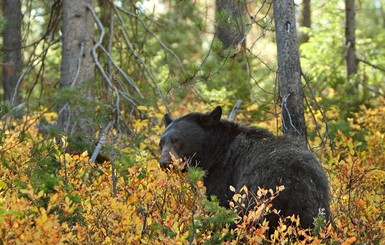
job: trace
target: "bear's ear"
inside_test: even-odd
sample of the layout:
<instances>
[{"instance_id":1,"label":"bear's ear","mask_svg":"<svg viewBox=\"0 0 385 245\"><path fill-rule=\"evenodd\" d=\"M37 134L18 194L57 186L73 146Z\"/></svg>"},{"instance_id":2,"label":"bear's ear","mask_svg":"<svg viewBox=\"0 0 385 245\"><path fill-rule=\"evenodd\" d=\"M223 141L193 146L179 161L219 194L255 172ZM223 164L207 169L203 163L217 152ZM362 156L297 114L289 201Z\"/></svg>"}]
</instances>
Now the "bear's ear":
<instances>
[{"instance_id":1,"label":"bear's ear","mask_svg":"<svg viewBox=\"0 0 385 245\"><path fill-rule=\"evenodd\" d=\"M217 106L208 116L206 123L210 125L214 125L218 123L221 118L222 113L222 109L221 106Z\"/></svg>"},{"instance_id":2,"label":"bear's ear","mask_svg":"<svg viewBox=\"0 0 385 245\"><path fill-rule=\"evenodd\" d=\"M166 127L170 124L171 124L173 120L172 119L169 114L165 114L164 117L164 122Z\"/></svg>"}]
</instances>

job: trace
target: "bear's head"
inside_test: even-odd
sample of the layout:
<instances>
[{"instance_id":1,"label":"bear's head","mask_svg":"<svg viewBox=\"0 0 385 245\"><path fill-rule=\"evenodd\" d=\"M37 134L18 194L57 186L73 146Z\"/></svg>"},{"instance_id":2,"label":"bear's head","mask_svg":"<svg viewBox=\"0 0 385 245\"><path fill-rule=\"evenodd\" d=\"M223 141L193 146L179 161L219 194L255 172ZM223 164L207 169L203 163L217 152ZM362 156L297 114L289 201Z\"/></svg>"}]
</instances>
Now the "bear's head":
<instances>
[{"instance_id":1,"label":"bear's head","mask_svg":"<svg viewBox=\"0 0 385 245\"><path fill-rule=\"evenodd\" d=\"M222 108L218 105L213 111L207 114L197 113L191 113L174 120L167 114L164 115L164 120L166 127L159 144L161 152L160 163L161 167L165 168L172 164L172 155L177 159L181 159L188 164L194 164L194 166L199 166L199 164L202 160L205 140L207 136L207 130L211 127L215 126L220 120L222 113Z\"/></svg>"}]
</instances>

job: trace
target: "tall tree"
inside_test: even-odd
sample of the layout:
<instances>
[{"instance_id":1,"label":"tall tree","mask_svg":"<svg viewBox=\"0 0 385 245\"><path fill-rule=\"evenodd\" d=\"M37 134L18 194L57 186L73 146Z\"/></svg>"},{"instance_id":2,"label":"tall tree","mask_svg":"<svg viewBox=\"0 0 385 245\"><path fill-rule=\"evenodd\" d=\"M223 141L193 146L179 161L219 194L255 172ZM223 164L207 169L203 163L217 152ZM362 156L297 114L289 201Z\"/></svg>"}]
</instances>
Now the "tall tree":
<instances>
[{"instance_id":1,"label":"tall tree","mask_svg":"<svg viewBox=\"0 0 385 245\"><path fill-rule=\"evenodd\" d=\"M21 97L19 91L21 80L20 75L22 68L22 62L21 45L22 41L21 32L22 18L21 5L20 0L4 0L3 5L3 11L6 23L3 34L3 57L4 61L3 66L3 80L4 98L9 101L14 105L18 105L21 101Z\"/></svg>"},{"instance_id":2,"label":"tall tree","mask_svg":"<svg viewBox=\"0 0 385 245\"><path fill-rule=\"evenodd\" d=\"M62 5L62 54L61 71L60 86L62 90L70 89L77 90L85 84L93 79L95 64L92 57L91 51L93 46L94 26L94 20L88 6L93 6L93 0L63 0ZM78 105L74 107L71 98L59 104L58 109L58 117L57 122L60 130L67 135L73 132L89 132L90 130L86 123L84 116L84 112L87 108ZM86 90L80 92L83 100L89 98L90 92Z\"/></svg>"},{"instance_id":3,"label":"tall tree","mask_svg":"<svg viewBox=\"0 0 385 245\"><path fill-rule=\"evenodd\" d=\"M222 43L223 50L238 45L245 46L245 26L242 20L244 13L245 9L245 5L244 1L234 0L216 0L216 13L220 16L219 21L216 27L216 35Z\"/></svg>"},{"instance_id":4,"label":"tall tree","mask_svg":"<svg viewBox=\"0 0 385 245\"><path fill-rule=\"evenodd\" d=\"M306 128L304 114L304 105L303 107L304 93L301 81L301 69L300 64L298 44L296 32L296 25L294 4L294 0L273 0L274 14L274 18L276 35L278 59L278 75L280 99L281 99L282 121L284 134L299 136L306 142Z\"/></svg>"},{"instance_id":5,"label":"tall tree","mask_svg":"<svg viewBox=\"0 0 385 245\"><path fill-rule=\"evenodd\" d=\"M345 41L346 57L347 71L347 75L348 77L352 75L357 73L358 65L358 61L356 56L355 45L356 42L355 39L356 22L355 17L356 14L355 9L355 1L353 0L345 0Z\"/></svg>"},{"instance_id":6,"label":"tall tree","mask_svg":"<svg viewBox=\"0 0 385 245\"><path fill-rule=\"evenodd\" d=\"M301 10L301 15L299 23L301 27L304 27L311 28L311 0L304 0L302 1ZM308 41L309 39L309 35L306 33L301 32L299 36L299 41L300 43L304 43Z\"/></svg>"},{"instance_id":7,"label":"tall tree","mask_svg":"<svg viewBox=\"0 0 385 245\"><path fill-rule=\"evenodd\" d=\"M383 6L384 4L381 3L381 1L379 1L375 3L379 5L378 6L376 9L378 12L379 18L380 16L379 20L380 25L381 23L382 28L385 28L385 12Z\"/></svg>"},{"instance_id":8,"label":"tall tree","mask_svg":"<svg viewBox=\"0 0 385 245\"><path fill-rule=\"evenodd\" d=\"M111 55L112 51L112 47L114 34L114 26L115 18L113 10L114 3L109 1L102 0L98 0L98 5L100 8L100 20L105 29L105 37L103 40L102 45ZM112 74L112 63L110 59L108 59L104 62L105 64L105 68L104 66L105 71L109 74ZM99 48L98 59L102 59L104 52L100 49ZM107 86L107 82L105 80L103 85Z\"/></svg>"}]
</instances>

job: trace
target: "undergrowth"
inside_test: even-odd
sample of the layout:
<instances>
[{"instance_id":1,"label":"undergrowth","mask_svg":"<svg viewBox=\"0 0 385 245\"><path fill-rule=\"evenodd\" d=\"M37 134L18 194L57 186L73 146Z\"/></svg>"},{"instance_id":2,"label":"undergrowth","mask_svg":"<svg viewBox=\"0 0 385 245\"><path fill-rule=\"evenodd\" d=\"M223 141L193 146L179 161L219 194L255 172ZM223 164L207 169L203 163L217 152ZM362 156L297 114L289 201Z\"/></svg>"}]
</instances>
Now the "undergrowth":
<instances>
[{"instance_id":1,"label":"undergrowth","mask_svg":"<svg viewBox=\"0 0 385 245\"><path fill-rule=\"evenodd\" d=\"M269 201L285 187L279 187L275 190L262 190L251 194L246 187L239 190L229 187L235 194L229 210L219 206L216 197L206 198L202 177L205 173L196 167L183 172L177 164L174 169L167 171L161 170L156 157L157 141L162 130L160 123L155 128L149 120L137 119L134 123L136 133L141 136L134 147L121 149L121 156L114 161L116 182L112 182L112 167L110 161L100 164L90 163L88 153L68 155L54 139L44 139L32 125L36 118L24 117L22 122L9 120L1 125L3 129L0 136L0 238L2 244L29 244L33 243L56 244L68 243L73 244L276 244L345 244L362 243L385 244L385 163L384 159L385 141L385 108L381 100L379 106L371 109L364 108L349 123L350 131L349 136L338 130L333 137L333 144L318 150L317 153L329 176L332 193L331 211L333 215L333 224L327 223L321 213L315 220L315 227L312 231L300 229L298 217L283 217L273 236L267 238L268 223L262 219L267 212L278 212L272 208ZM259 205L247 213L239 211L251 199ZM159 120L162 114L151 108L141 108ZM90 174L89 180L84 182L84 174Z\"/></svg>"}]
</instances>

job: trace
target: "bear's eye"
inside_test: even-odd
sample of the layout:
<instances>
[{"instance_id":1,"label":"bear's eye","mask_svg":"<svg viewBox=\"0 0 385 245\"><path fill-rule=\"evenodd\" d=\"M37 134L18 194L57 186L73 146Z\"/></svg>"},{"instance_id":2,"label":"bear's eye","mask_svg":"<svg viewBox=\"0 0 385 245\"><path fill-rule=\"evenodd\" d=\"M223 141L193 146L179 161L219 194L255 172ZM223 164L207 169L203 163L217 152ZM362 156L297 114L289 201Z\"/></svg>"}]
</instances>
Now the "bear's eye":
<instances>
[{"instance_id":1,"label":"bear's eye","mask_svg":"<svg viewBox=\"0 0 385 245\"><path fill-rule=\"evenodd\" d=\"M181 140L177 138L172 138L171 140L171 144L177 145L181 144Z\"/></svg>"}]
</instances>

